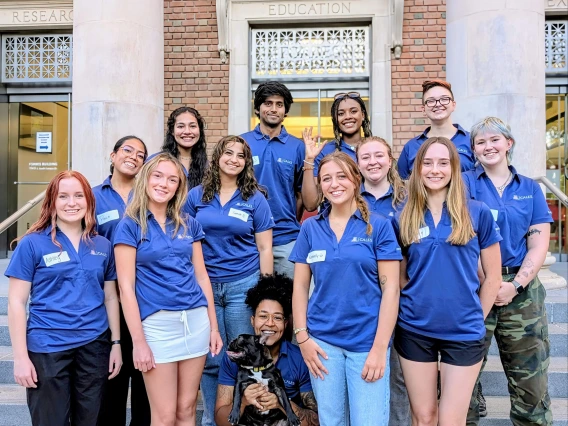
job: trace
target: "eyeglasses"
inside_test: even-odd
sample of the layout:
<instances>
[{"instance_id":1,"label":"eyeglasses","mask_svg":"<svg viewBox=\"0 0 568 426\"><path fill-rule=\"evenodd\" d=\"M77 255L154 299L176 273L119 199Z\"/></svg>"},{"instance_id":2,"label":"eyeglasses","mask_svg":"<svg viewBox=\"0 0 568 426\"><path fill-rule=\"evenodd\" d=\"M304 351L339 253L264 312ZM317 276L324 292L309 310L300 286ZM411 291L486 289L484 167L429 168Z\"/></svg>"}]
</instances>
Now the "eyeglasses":
<instances>
[{"instance_id":1,"label":"eyeglasses","mask_svg":"<svg viewBox=\"0 0 568 426\"><path fill-rule=\"evenodd\" d=\"M119 148L124 152L125 156L130 156L135 153L138 160L140 160L144 162L146 158L146 153L140 151L136 151L133 147L126 145L124 145Z\"/></svg>"},{"instance_id":2,"label":"eyeglasses","mask_svg":"<svg viewBox=\"0 0 568 426\"><path fill-rule=\"evenodd\" d=\"M360 93L356 92L349 92L347 93L339 93L334 96L334 100L341 99L343 99L347 97L355 99L360 98Z\"/></svg>"},{"instance_id":3,"label":"eyeglasses","mask_svg":"<svg viewBox=\"0 0 568 426\"><path fill-rule=\"evenodd\" d=\"M442 97L439 99L428 99L424 101L424 105L425 105L430 108L434 108L436 105L438 103L443 106L449 105L451 101L453 101L454 100L450 97Z\"/></svg>"},{"instance_id":4,"label":"eyeglasses","mask_svg":"<svg viewBox=\"0 0 568 426\"><path fill-rule=\"evenodd\" d=\"M266 323L271 318L276 323L283 323L285 320L284 316L280 314L275 314L261 313L255 316L255 317L259 319L262 323Z\"/></svg>"}]
</instances>

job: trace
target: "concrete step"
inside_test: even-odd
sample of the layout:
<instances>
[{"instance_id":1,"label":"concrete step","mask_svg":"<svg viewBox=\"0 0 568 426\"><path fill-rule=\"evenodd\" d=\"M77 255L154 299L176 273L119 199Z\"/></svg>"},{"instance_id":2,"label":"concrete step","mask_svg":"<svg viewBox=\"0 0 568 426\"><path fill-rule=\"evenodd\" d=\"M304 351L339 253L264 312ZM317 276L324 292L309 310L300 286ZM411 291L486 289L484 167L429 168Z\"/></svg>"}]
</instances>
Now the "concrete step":
<instances>
[{"instance_id":1,"label":"concrete step","mask_svg":"<svg viewBox=\"0 0 568 426\"><path fill-rule=\"evenodd\" d=\"M489 357L481 378L484 396L509 396L506 377L503 370L500 358L494 355ZM551 398L568 398L568 359L565 357L551 357L548 373L549 378L548 387ZM0 374L0 381L2 376Z\"/></svg>"},{"instance_id":2,"label":"concrete step","mask_svg":"<svg viewBox=\"0 0 568 426\"><path fill-rule=\"evenodd\" d=\"M0 385L0 426L31 426L31 421L26 399L26 389L18 385ZM200 393L198 397L197 416L197 420L196 424L201 424L201 419L203 412L203 407ZM127 408L127 425L130 421L130 399L128 399Z\"/></svg>"},{"instance_id":3,"label":"concrete step","mask_svg":"<svg viewBox=\"0 0 568 426\"><path fill-rule=\"evenodd\" d=\"M479 424L481 426L511 426L511 421L509 417L510 409L510 399L507 397L486 397L488 415L486 418L482 418ZM552 399L551 409L552 407L554 426L568 426L568 399L564 398L557 398Z\"/></svg>"},{"instance_id":4,"label":"concrete step","mask_svg":"<svg viewBox=\"0 0 568 426\"><path fill-rule=\"evenodd\" d=\"M548 327L549 329L550 351L550 357L568 357L568 323L550 323ZM493 340L489 350L489 355L498 355L499 353L495 338ZM0 339L0 344L6 344L1 341Z\"/></svg>"}]
</instances>

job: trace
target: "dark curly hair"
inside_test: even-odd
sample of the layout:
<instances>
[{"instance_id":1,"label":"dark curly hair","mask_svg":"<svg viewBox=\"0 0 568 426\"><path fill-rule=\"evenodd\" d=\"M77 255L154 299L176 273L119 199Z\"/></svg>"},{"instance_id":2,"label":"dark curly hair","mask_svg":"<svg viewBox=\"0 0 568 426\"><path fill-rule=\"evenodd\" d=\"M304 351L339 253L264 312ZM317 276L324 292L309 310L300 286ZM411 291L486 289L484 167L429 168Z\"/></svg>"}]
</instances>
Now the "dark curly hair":
<instances>
[{"instance_id":1,"label":"dark curly hair","mask_svg":"<svg viewBox=\"0 0 568 426\"><path fill-rule=\"evenodd\" d=\"M276 272L272 275L262 275L259 280L256 286L248 290L245 302L248 307L250 307L254 314L259 304L265 300L270 300L278 302L282 307L286 318L290 317L292 310L292 295L293 283L292 279L285 275Z\"/></svg>"},{"instance_id":2,"label":"dark curly hair","mask_svg":"<svg viewBox=\"0 0 568 426\"><path fill-rule=\"evenodd\" d=\"M205 121L196 109L186 106L178 108L171 113L167 121L167 130L165 136L164 142L161 149L168 152L178 159L179 151L177 143L174 136L174 127L178 116L183 113L189 113L193 115L197 121L200 133L200 136L197 142L191 149L191 166L188 172L188 190L202 183L207 165L207 161L205 129Z\"/></svg>"},{"instance_id":3,"label":"dark curly hair","mask_svg":"<svg viewBox=\"0 0 568 426\"><path fill-rule=\"evenodd\" d=\"M359 97L349 97L343 96L335 99L331 107L331 114L333 129L335 140L335 151L341 151L341 144L342 134L339 127L338 118L338 114L339 106L342 101L346 99L351 99L355 101L360 105L363 115L363 120L362 125L364 137L368 137L372 136L370 125L370 121L369 117L364 101Z\"/></svg>"},{"instance_id":4,"label":"dark curly hair","mask_svg":"<svg viewBox=\"0 0 568 426\"><path fill-rule=\"evenodd\" d=\"M219 167L219 161L229 143L241 143L243 146L243 153L245 157L245 166L237 178L237 185L241 193L242 197L246 202L256 191L260 191L266 197L268 192L259 185L255 177L253 165L252 154L249 146L243 138L239 136L230 135L221 139L214 148L210 165L205 174L203 181L203 191L202 202L209 202L213 199L216 193L219 193L221 187Z\"/></svg>"},{"instance_id":5,"label":"dark curly hair","mask_svg":"<svg viewBox=\"0 0 568 426\"><path fill-rule=\"evenodd\" d=\"M293 98L290 91L284 84L274 81L268 81L259 85L255 91L254 98L254 108L256 116L259 117L259 113L260 105L264 103L266 99L272 96L282 96L284 103L285 108L285 112L287 115L293 102Z\"/></svg>"}]
</instances>

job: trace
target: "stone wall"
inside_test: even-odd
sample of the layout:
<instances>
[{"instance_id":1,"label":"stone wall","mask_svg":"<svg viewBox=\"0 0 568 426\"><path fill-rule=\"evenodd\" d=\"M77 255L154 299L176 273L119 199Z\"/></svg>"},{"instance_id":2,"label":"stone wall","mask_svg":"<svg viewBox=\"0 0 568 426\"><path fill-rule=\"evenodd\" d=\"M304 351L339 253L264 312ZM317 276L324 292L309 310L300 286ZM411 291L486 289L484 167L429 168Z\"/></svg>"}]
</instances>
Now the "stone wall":
<instances>
[{"instance_id":1,"label":"stone wall","mask_svg":"<svg viewBox=\"0 0 568 426\"><path fill-rule=\"evenodd\" d=\"M228 123L228 101L229 69L227 64L221 64L219 53L217 49L218 42L217 35L216 6L215 0L164 0L165 93L164 108L165 112L164 123L172 110L185 105L195 107L205 119L207 124L207 140L210 148L223 136L227 135Z\"/></svg>"}]
</instances>

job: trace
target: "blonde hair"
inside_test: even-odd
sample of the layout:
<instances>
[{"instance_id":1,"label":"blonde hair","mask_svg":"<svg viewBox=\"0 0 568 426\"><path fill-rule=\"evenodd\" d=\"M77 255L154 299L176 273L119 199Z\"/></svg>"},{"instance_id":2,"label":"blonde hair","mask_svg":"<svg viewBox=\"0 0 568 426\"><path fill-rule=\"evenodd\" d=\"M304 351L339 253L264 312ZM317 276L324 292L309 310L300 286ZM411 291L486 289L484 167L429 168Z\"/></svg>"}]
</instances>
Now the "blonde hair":
<instances>
[{"instance_id":1,"label":"blonde hair","mask_svg":"<svg viewBox=\"0 0 568 426\"><path fill-rule=\"evenodd\" d=\"M148 228L147 220L148 212L149 198L147 194L148 183L150 175L158 166L160 162L169 161L175 165L179 179L179 184L173 197L168 203L166 213L167 218L174 224L175 229L172 238L176 235L181 226L184 234L187 230L186 220L186 215L181 212L187 198L187 181L182 165L177 158L167 152L161 152L145 163L138 174L134 185L132 198L125 212L125 216L132 218L141 227L142 235L146 235Z\"/></svg>"},{"instance_id":2,"label":"blonde hair","mask_svg":"<svg viewBox=\"0 0 568 426\"><path fill-rule=\"evenodd\" d=\"M333 162L338 165L348 178L354 185L354 199L363 219L367 223L366 232L367 235L371 235L372 231L372 226L370 223L370 212L367 204L361 195L359 189L360 188L362 179L357 165L349 155L342 152L338 152L336 151L325 156L319 164L319 171L317 179L319 195L318 205L323 201L323 194L321 188L321 171L324 165L330 162Z\"/></svg>"},{"instance_id":3,"label":"blonde hair","mask_svg":"<svg viewBox=\"0 0 568 426\"><path fill-rule=\"evenodd\" d=\"M419 229L425 225L424 217L427 206L428 194L423 182L421 174L424 158L428 149L436 143L446 146L449 152L451 171L451 178L446 199L446 203L452 226L452 232L446 241L456 245L464 245L473 238L475 234L467 204L467 199L465 193L465 187L461 175L459 155L454 145L449 139L441 137L433 137L426 140L419 149L414 163L414 167L408 183L408 200L400 215L400 238L403 245L407 246L419 240Z\"/></svg>"},{"instance_id":4,"label":"blonde hair","mask_svg":"<svg viewBox=\"0 0 568 426\"><path fill-rule=\"evenodd\" d=\"M407 192L404 183L399 174L397 168L397 161L393 156L391 147L385 139L375 136L371 136L361 140L356 149L356 156L359 161L359 151L361 147L367 143L376 142L383 144L386 147L389 158L391 161L391 166L388 171L386 177L393 189L392 205L394 208L403 203L406 198Z\"/></svg>"}]
</instances>

